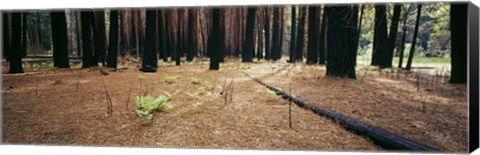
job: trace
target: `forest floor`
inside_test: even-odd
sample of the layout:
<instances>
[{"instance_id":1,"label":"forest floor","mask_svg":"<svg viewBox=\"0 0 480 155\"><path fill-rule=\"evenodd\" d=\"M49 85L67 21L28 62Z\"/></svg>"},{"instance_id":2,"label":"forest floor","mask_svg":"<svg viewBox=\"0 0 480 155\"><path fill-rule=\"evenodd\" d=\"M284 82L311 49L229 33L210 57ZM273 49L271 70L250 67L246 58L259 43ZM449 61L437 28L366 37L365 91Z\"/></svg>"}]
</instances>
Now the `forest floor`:
<instances>
[{"instance_id":1,"label":"forest floor","mask_svg":"<svg viewBox=\"0 0 480 155\"><path fill-rule=\"evenodd\" d=\"M448 152L466 152L468 147L468 109L466 84L456 85L445 83L447 77L415 72L400 72L380 70L365 66L357 66L357 80L325 77L325 66L287 63L283 60L275 62L242 63L236 59L227 59L219 71L208 71L208 62L200 61L174 66L174 63L161 63L157 73L143 73L138 70L135 61L124 61L118 66L123 69L104 75L99 71L107 69L100 67L85 69L75 66L70 69L59 69L43 67L26 67L24 74L5 74L7 69L3 67L2 88L2 106L3 110L2 139L3 143L20 144L75 145L88 146L123 146L146 147L255 149L306 150L331 150L340 151L363 150L373 151L382 149L372 143L369 139L346 130L336 122L317 115L293 104L291 115L292 128L289 127L289 102L251 79L246 74L286 90L290 88L292 93L320 105L414 140ZM144 93L156 97L167 93L173 94L169 102L174 108L161 112L155 112L151 122L134 114L136 97ZM107 117L107 103L105 87L112 100L113 106L113 114ZM205 90L205 83L213 83L213 90ZM191 78L199 78L201 83L194 83ZM167 79L178 76L173 82Z\"/></svg>"}]
</instances>

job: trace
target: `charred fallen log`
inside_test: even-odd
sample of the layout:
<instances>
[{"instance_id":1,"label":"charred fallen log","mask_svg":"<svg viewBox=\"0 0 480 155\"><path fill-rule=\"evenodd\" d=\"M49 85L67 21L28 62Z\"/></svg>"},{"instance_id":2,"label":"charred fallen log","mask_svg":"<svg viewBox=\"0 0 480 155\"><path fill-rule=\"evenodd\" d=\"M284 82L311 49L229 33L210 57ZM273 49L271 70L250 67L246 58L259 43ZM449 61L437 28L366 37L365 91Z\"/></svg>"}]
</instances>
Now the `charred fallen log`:
<instances>
[{"instance_id":1,"label":"charred fallen log","mask_svg":"<svg viewBox=\"0 0 480 155\"><path fill-rule=\"evenodd\" d=\"M427 152L439 152L440 150L431 147L411 140L404 137L400 135L395 134L383 129L379 128L337 112L335 112L317 105L316 103L308 101L297 96L289 94L288 92L278 87L267 84L256 78L252 78L257 82L276 92L277 94L282 96L282 98L286 99L290 99L299 106L312 111L317 114L334 120L339 122L342 126L348 130L352 131L357 134L365 136L373 140L375 144L385 149L390 150L409 150Z\"/></svg>"}]
</instances>

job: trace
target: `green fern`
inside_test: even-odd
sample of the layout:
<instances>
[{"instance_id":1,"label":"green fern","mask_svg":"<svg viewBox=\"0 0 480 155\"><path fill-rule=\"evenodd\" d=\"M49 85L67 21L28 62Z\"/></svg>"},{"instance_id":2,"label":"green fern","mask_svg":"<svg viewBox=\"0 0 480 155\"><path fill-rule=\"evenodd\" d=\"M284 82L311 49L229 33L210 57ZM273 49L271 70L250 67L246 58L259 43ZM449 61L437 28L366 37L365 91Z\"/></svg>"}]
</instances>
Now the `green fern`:
<instances>
[{"instance_id":1,"label":"green fern","mask_svg":"<svg viewBox=\"0 0 480 155\"><path fill-rule=\"evenodd\" d=\"M164 111L172 108L172 105L171 105L167 102L171 99L169 98L171 97L162 95L157 98L155 98L151 96L144 96L140 97L140 96L136 98L136 102L137 108L138 106L140 110L135 110L138 116L142 117L146 119L151 119L155 110L159 110Z\"/></svg>"}]
</instances>

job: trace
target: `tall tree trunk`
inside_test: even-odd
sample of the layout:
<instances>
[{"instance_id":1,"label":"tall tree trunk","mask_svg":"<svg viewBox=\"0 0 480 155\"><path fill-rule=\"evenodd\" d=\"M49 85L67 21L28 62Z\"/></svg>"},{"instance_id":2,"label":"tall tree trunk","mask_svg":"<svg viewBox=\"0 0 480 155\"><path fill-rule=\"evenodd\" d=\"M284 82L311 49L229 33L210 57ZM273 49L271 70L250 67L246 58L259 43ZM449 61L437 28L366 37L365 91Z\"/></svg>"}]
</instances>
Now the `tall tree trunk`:
<instances>
[{"instance_id":1,"label":"tall tree trunk","mask_svg":"<svg viewBox=\"0 0 480 155\"><path fill-rule=\"evenodd\" d=\"M295 47L296 43L296 11L296 7L297 6L293 5L291 7L291 34L290 41L289 54L290 52L289 62L294 63L296 59Z\"/></svg>"},{"instance_id":2,"label":"tall tree trunk","mask_svg":"<svg viewBox=\"0 0 480 155\"><path fill-rule=\"evenodd\" d=\"M327 8L324 4L323 9L323 11L321 24L321 28L319 36L319 39L318 39L320 43L319 44L319 64L325 64L326 50L327 50L326 46L326 42L327 24L328 17L326 16L326 12Z\"/></svg>"},{"instance_id":3,"label":"tall tree trunk","mask_svg":"<svg viewBox=\"0 0 480 155\"><path fill-rule=\"evenodd\" d=\"M265 23L264 29L265 33L265 59L268 60L271 58L271 46L270 25L271 22L270 17L270 8L268 7L263 8L265 9L264 19Z\"/></svg>"},{"instance_id":4,"label":"tall tree trunk","mask_svg":"<svg viewBox=\"0 0 480 155\"><path fill-rule=\"evenodd\" d=\"M384 64L386 68L392 67L393 56L394 54L394 50L396 46L395 44L397 39L398 28L398 24L400 16L401 10L401 4L395 4L394 7L394 11L390 28L390 31L388 41L388 46L387 56Z\"/></svg>"},{"instance_id":5,"label":"tall tree trunk","mask_svg":"<svg viewBox=\"0 0 480 155\"><path fill-rule=\"evenodd\" d=\"M11 45L10 64L9 73L24 73L23 66L22 68L21 51L21 21L21 13L11 13L11 23L12 21L11 27L12 25L11 34L12 34Z\"/></svg>"},{"instance_id":6,"label":"tall tree trunk","mask_svg":"<svg viewBox=\"0 0 480 155\"><path fill-rule=\"evenodd\" d=\"M421 12L422 4L418 4L417 9L417 17L415 27L414 34L410 51L407 63L406 70L410 70L411 68L412 63L415 50L416 43L418 32L419 25L421 14Z\"/></svg>"},{"instance_id":7,"label":"tall tree trunk","mask_svg":"<svg viewBox=\"0 0 480 155\"><path fill-rule=\"evenodd\" d=\"M167 47L166 42L167 41L165 24L163 17L164 19L164 11L163 9L159 9L157 12L158 22L158 26L159 44L160 42L159 49L160 53L159 54L163 61L166 62L168 61L167 51Z\"/></svg>"},{"instance_id":8,"label":"tall tree trunk","mask_svg":"<svg viewBox=\"0 0 480 155\"><path fill-rule=\"evenodd\" d=\"M242 62L253 62L252 56L252 52L255 50L254 45L254 31L255 21L256 7L252 6L248 8L247 17L247 24L245 44L245 48L242 53Z\"/></svg>"},{"instance_id":9,"label":"tall tree trunk","mask_svg":"<svg viewBox=\"0 0 480 155\"><path fill-rule=\"evenodd\" d=\"M317 26L318 28L317 19L317 7L315 6L309 6L308 9L308 35L307 54L307 59L306 63L309 64L313 64L318 62L318 52L317 54L318 45L316 40L317 36Z\"/></svg>"},{"instance_id":10,"label":"tall tree trunk","mask_svg":"<svg viewBox=\"0 0 480 155\"><path fill-rule=\"evenodd\" d=\"M194 16L194 9L190 8L189 10L188 8L188 39L187 44L188 42L188 48L187 61L191 62L192 60L193 62L194 54L195 46L194 48L195 43L194 34L194 21L195 23Z\"/></svg>"},{"instance_id":11,"label":"tall tree trunk","mask_svg":"<svg viewBox=\"0 0 480 155\"><path fill-rule=\"evenodd\" d=\"M406 38L407 26L408 16L412 7L412 4L410 4L408 8L404 14L403 21L402 38L401 42L400 47L399 61L398 68L402 68L404 55L405 45Z\"/></svg>"},{"instance_id":12,"label":"tall tree trunk","mask_svg":"<svg viewBox=\"0 0 480 155\"><path fill-rule=\"evenodd\" d=\"M117 68L118 42L118 29L119 31L118 24L118 10L110 10L110 21L109 40L109 46L107 60L107 64L109 68Z\"/></svg>"},{"instance_id":13,"label":"tall tree trunk","mask_svg":"<svg viewBox=\"0 0 480 155\"><path fill-rule=\"evenodd\" d=\"M328 7L327 11L328 25L327 38L328 47L327 45L328 51L336 51L334 52L328 52L328 59L326 71L326 76L341 77L356 78L355 71L355 63L356 52L353 46L356 44L352 41L357 37L357 26L358 10L358 6L354 5L350 5L348 6L342 6Z\"/></svg>"},{"instance_id":14,"label":"tall tree trunk","mask_svg":"<svg viewBox=\"0 0 480 155\"><path fill-rule=\"evenodd\" d=\"M467 51L468 35L467 31L468 27L468 5L467 3L452 3L450 13L451 19L450 23L451 27L451 75L449 83L467 83ZM473 80L479 80L477 79L470 79ZM477 50L472 52L478 52Z\"/></svg>"},{"instance_id":15,"label":"tall tree trunk","mask_svg":"<svg viewBox=\"0 0 480 155\"><path fill-rule=\"evenodd\" d=\"M12 47L11 40L10 26L9 13L2 13L2 19L3 23L2 27L3 31L3 38L2 36L3 44L3 59L4 57L6 61L10 61L11 53L11 45Z\"/></svg>"},{"instance_id":16,"label":"tall tree trunk","mask_svg":"<svg viewBox=\"0 0 480 155\"><path fill-rule=\"evenodd\" d=\"M150 9L146 11L146 29L145 34L146 40L145 38L146 43L144 45L144 52L142 56L142 70L145 71L150 71L146 68L152 68L150 67L156 68L157 66L157 52L155 48L157 42L156 39L156 11L151 9Z\"/></svg>"},{"instance_id":17,"label":"tall tree trunk","mask_svg":"<svg viewBox=\"0 0 480 155\"><path fill-rule=\"evenodd\" d=\"M94 37L94 51L93 66L97 66L99 61L101 61L103 67L104 65L105 67L106 49L106 37L105 18L105 14L103 10L99 10L101 11L96 11L94 12L95 16L94 26L95 30Z\"/></svg>"},{"instance_id":18,"label":"tall tree trunk","mask_svg":"<svg viewBox=\"0 0 480 155\"><path fill-rule=\"evenodd\" d=\"M386 58L386 57L388 42L387 28L386 11L386 5L384 4L376 4L375 7L375 18L374 39L371 65L377 65L381 68L385 68L387 66L381 61L388 58Z\"/></svg>"},{"instance_id":19,"label":"tall tree trunk","mask_svg":"<svg viewBox=\"0 0 480 155\"><path fill-rule=\"evenodd\" d=\"M280 6L275 6L274 9L273 19L272 36L272 44L271 57L274 61L279 59L280 55L280 50L281 52L280 45L280 30L281 32L280 25Z\"/></svg>"},{"instance_id":20,"label":"tall tree trunk","mask_svg":"<svg viewBox=\"0 0 480 155\"><path fill-rule=\"evenodd\" d=\"M26 32L27 28L27 13L22 13L22 44L21 53L22 53L21 57L23 58L27 56L27 30Z\"/></svg>"},{"instance_id":21,"label":"tall tree trunk","mask_svg":"<svg viewBox=\"0 0 480 155\"><path fill-rule=\"evenodd\" d=\"M93 11L81 11L81 17L82 37L82 68L90 67L93 66L93 55L92 30L92 26L91 22L94 17Z\"/></svg>"},{"instance_id":22,"label":"tall tree trunk","mask_svg":"<svg viewBox=\"0 0 480 155\"><path fill-rule=\"evenodd\" d=\"M50 12L51 20L52 37L53 49L54 65L55 67L64 68L69 68L68 47L67 25L66 17L65 15L65 11L60 11L62 12Z\"/></svg>"},{"instance_id":23,"label":"tall tree trunk","mask_svg":"<svg viewBox=\"0 0 480 155\"><path fill-rule=\"evenodd\" d=\"M223 40L221 40L220 33L220 9L218 8L213 8L212 11L212 30L211 35L209 38L210 64L209 67L210 70L219 70L219 53L221 49L217 46L210 46L211 45L216 43L223 42Z\"/></svg>"},{"instance_id":24,"label":"tall tree trunk","mask_svg":"<svg viewBox=\"0 0 480 155\"><path fill-rule=\"evenodd\" d=\"M75 22L76 26L75 33L77 35L75 35L77 43L77 56L81 56L82 50L81 35L80 30L81 32L81 28L80 21L79 12L74 12L75 18Z\"/></svg>"},{"instance_id":25,"label":"tall tree trunk","mask_svg":"<svg viewBox=\"0 0 480 155\"><path fill-rule=\"evenodd\" d=\"M299 10L300 14L300 17L298 27L298 31L296 42L296 59L300 61L301 62L303 62L303 56L304 44L305 26L305 22L306 10L305 6L301 6Z\"/></svg>"}]
</instances>

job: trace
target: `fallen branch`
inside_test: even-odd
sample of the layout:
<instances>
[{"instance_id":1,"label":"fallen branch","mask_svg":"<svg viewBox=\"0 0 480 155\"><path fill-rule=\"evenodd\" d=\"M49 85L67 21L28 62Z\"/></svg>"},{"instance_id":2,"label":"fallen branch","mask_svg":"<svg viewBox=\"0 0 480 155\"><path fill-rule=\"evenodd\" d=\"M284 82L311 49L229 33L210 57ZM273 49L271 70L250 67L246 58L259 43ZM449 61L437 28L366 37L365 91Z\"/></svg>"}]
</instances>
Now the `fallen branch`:
<instances>
[{"instance_id":1,"label":"fallen branch","mask_svg":"<svg viewBox=\"0 0 480 155\"><path fill-rule=\"evenodd\" d=\"M343 114L329 110L329 109L318 106L316 103L308 101L285 91L280 88L267 84L260 80L252 77L247 74L244 75L251 77L255 81L261 84L274 91L278 94L282 96L283 98L292 100L296 104L301 107L311 110L315 113L321 116L327 117L333 120L337 121L344 127L348 130L354 131L356 134L363 135L373 140L375 144L381 147L386 149L397 150L409 150L429 152L438 152L439 150L423 144L415 142L400 135L395 134L383 129L373 126L361 121L352 118Z\"/></svg>"},{"instance_id":2,"label":"fallen branch","mask_svg":"<svg viewBox=\"0 0 480 155\"><path fill-rule=\"evenodd\" d=\"M107 102L107 115L110 116L111 116L113 111L112 102L111 98L106 87L106 85L104 81L103 82L104 88L106 96Z\"/></svg>"}]
</instances>

